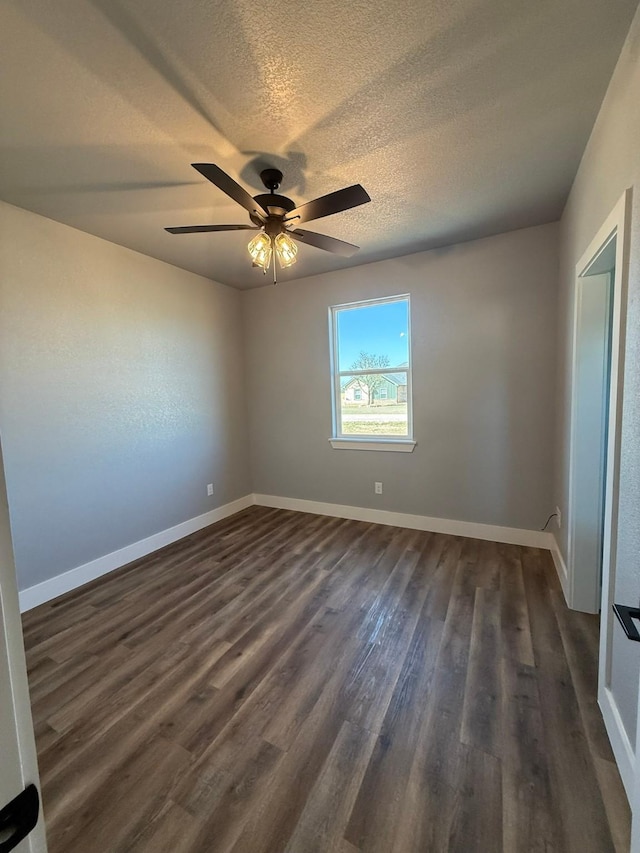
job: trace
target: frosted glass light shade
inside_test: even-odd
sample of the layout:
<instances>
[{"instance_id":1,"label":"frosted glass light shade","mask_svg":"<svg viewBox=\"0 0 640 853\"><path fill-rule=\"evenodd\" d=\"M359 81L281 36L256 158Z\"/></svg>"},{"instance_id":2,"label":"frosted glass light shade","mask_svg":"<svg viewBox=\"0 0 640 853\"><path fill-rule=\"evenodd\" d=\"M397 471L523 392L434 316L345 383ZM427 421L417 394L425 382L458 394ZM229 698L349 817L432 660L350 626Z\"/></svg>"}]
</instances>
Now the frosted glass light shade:
<instances>
[{"instance_id":1,"label":"frosted glass light shade","mask_svg":"<svg viewBox=\"0 0 640 853\"><path fill-rule=\"evenodd\" d=\"M280 263L281 267L285 268L290 266L295 263L298 250L297 244L288 234L283 232L277 235L275 239L275 246L276 254Z\"/></svg>"},{"instance_id":2,"label":"frosted glass light shade","mask_svg":"<svg viewBox=\"0 0 640 853\"><path fill-rule=\"evenodd\" d=\"M263 269L267 269L271 261L272 253L272 244L271 239L266 233L261 232L252 239L248 245L248 250L254 264Z\"/></svg>"}]
</instances>

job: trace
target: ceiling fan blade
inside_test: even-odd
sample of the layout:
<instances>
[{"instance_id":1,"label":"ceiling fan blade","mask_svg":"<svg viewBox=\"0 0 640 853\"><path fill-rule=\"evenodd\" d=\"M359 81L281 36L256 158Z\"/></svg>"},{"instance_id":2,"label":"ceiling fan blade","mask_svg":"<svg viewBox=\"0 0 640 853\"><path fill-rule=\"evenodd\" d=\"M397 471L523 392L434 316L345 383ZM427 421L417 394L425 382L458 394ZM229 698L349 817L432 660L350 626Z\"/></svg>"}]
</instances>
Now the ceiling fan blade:
<instances>
[{"instance_id":1,"label":"ceiling fan blade","mask_svg":"<svg viewBox=\"0 0 640 853\"><path fill-rule=\"evenodd\" d=\"M228 231L245 230L259 230L257 226L243 225L197 225L195 226L189 226L169 227L165 228L166 231L173 234L195 233L210 232Z\"/></svg>"},{"instance_id":2,"label":"ceiling fan blade","mask_svg":"<svg viewBox=\"0 0 640 853\"><path fill-rule=\"evenodd\" d=\"M254 200L239 184L220 168L214 164L202 163L193 163L192 166L201 174L235 201L243 207L250 213L255 214L264 219L268 214L261 205Z\"/></svg>"},{"instance_id":3,"label":"ceiling fan blade","mask_svg":"<svg viewBox=\"0 0 640 853\"><path fill-rule=\"evenodd\" d=\"M288 213L285 219L286 223L293 220L300 223L328 216L360 205L372 201L362 185L356 184L328 194L306 203Z\"/></svg>"},{"instance_id":4,"label":"ceiling fan blade","mask_svg":"<svg viewBox=\"0 0 640 853\"><path fill-rule=\"evenodd\" d=\"M350 257L359 250L358 246L324 235L300 229L296 229L288 232L293 238L309 245L346 257Z\"/></svg>"}]
</instances>

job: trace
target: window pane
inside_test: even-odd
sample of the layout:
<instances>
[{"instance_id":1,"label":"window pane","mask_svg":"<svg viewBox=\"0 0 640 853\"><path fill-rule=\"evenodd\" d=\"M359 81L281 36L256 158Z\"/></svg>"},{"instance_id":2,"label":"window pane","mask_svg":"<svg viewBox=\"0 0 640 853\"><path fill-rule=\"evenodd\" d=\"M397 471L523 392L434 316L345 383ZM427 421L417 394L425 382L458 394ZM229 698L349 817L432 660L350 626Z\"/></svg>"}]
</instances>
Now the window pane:
<instances>
[{"instance_id":1,"label":"window pane","mask_svg":"<svg viewBox=\"0 0 640 853\"><path fill-rule=\"evenodd\" d=\"M408 302L404 299L398 301L341 309L336 313L338 354L338 371L345 371L370 367L399 367L408 365Z\"/></svg>"},{"instance_id":2,"label":"window pane","mask_svg":"<svg viewBox=\"0 0 640 853\"><path fill-rule=\"evenodd\" d=\"M352 376L346 375L340 377L340 429L342 434L347 435L393 436L408 437L407 390L407 374L403 371L378 374Z\"/></svg>"}]
</instances>

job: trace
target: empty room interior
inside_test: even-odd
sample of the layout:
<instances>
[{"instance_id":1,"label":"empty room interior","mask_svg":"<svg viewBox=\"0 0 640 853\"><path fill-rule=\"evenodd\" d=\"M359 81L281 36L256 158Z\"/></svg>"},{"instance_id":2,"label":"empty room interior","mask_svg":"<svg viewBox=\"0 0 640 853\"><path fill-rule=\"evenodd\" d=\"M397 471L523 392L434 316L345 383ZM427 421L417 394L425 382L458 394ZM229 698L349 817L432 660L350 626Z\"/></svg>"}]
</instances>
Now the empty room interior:
<instances>
[{"instance_id":1,"label":"empty room interior","mask_svg":"<svg viewBox=\"0 0 640 853\"><path fill-rule=\"evenodd\" d=\"M335 2L261 5L241 0L4 0L0 12L0 852L55 853L640 853L640 773L637 769L640 654L640 15L637 0Z\"/></svg>"}]
</instances>

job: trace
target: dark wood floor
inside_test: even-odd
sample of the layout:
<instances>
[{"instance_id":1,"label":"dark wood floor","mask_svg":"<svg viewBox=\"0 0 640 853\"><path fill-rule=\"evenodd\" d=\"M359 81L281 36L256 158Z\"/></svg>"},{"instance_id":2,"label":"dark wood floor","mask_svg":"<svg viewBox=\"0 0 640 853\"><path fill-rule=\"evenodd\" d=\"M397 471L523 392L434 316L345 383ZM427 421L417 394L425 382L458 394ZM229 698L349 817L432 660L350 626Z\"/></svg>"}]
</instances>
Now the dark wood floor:
<instances>
[{"instance_id":1,"label":"dark wood floor","mask_svg":"<svg viewBox=\"0 0 640 853\"><path fill-rule=\"evenodd\" d=\"M254 507L24 616L24 625L50 853L223 853L437 853L441 851L599 853L628 850L629 813L595 699L598 619L567 611L547 552L462 538Z\"/></svg>"}]
</instances>

